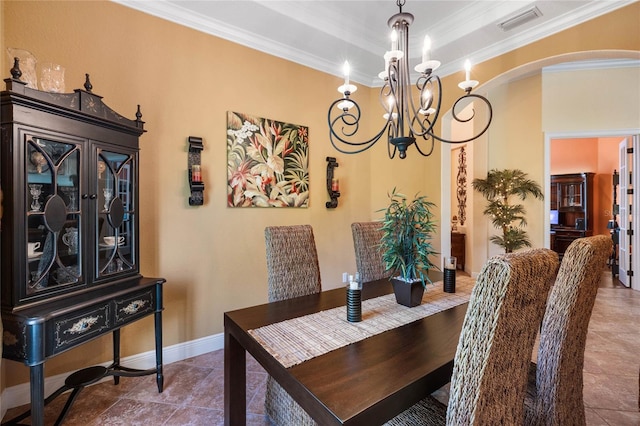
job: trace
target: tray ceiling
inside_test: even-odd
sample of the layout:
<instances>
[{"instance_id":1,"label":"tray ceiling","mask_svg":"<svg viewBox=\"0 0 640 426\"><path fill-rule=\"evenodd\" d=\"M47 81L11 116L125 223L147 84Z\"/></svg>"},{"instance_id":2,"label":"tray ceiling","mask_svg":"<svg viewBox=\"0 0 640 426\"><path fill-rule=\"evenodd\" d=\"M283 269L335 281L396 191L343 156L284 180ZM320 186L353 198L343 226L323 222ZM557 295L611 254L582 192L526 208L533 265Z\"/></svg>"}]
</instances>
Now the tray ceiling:
<instances>
[{"instance_id":1,"label":"tray ceiling","mask_svg":"<svg viewBox=\"0 0 640 426\"><path fill-rule=\"evenodd\" d=\"M348 58L352 71L352 80L368 86L379 86L381 82L377 76L384 66L382 56L390 46L387 19L399 11L394 0L376 1L333 1L225 0L203 1L175 0L151 1L113 0L119 3L152 15L274 55L334 75L340 76L343 62ZM414 15L415 19L410 28L410 51L412 64L419 62L424 35L428 34L432 40L432 57L443 62L437 74L444 76L462 70L464 60L468 58L473 63L479 63L634 2L630 0L613 0L527 1L511 0L453 1L407 0L402 10ZM516 25L506 31L499 26L505 23ZM535 18L526 23L527 16Z\"/></svg>"}]
</instances>

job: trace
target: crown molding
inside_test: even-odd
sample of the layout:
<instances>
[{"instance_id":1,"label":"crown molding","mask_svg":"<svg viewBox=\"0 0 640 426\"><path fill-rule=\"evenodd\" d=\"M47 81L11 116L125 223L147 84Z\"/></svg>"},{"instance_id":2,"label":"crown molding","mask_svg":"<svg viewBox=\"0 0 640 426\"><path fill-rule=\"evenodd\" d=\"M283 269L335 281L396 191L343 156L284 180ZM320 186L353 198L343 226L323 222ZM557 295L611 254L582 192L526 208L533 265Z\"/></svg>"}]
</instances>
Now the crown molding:
<instances>
[{"instance_id":1,"label":"crown molding","mask_svg":"<svg viewBox=\"0 0 640 426\"><path fill-rule=\"evenodd\" d=\"M640 68L640 60L628 59L608 59L604 60L590 60L570 62L563 63L542 68L542 73L548 73L570 71L599 70L600 69L625 68Z\"/></svg>"},{"instance_id":2,"label":"crown molding","mask_svg":"<svg viewBox=\"0 0 640 426\"><path fill-rule=\"evenodd\" d=\"M116 3L235 43L339 77L341 68L336 66L337 60L330 60L267 38L230 25L222 20L196 13L181 6L179 2L122 0L111 0ZM444 77L460 71L462 62L468 57L476 64L493 58L556 33L630 4L638 0L614 0L610 1L592 1L577 9L510 37L502 41L473 52L469 52L463 57L449 61L438 69L438 75ZM490 2L483 2L461 10L461 16L473 16L478 14L478 7L491 8L495 15L500 8L513 7L514 2L506 1ZM378 68L367 72L354 70L351 77L353 81L371 87L381 86L382 82L377 77ZM315 11L307 6L296 19L301 19ZM443 39L448 40L456 37L456 32L452 30L444 33ZM279 11L274 5L268 5L270 10ZM445 28L443 24L438 24L433 28ZM365 50L370 51L372 46L364 45ZM460 27L449 23L449 28ZM265 7L265 2L259 4Z\"/></svg>"}]
</instances>

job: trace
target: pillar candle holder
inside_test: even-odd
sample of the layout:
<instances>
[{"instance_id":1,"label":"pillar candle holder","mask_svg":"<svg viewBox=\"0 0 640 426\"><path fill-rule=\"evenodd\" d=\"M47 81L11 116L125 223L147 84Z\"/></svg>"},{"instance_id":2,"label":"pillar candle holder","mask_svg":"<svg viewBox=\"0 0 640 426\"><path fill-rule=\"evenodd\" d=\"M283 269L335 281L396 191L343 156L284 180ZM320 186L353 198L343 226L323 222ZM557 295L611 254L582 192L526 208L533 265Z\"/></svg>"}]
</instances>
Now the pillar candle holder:
<instances>
[{"instance_id":1,"label":"pillar candle holder","mask_svg":"<svg viewBox=\"0 0 640 426\"><path fill-rule=\"evenodd\" d=\"M187 173L190 190L189 205L194 206L200 206L204 204L204 188L205 186L202 180L201 163L201 152L203 149L203 139L199 137L189 136L188 140L189 144L188 167Z\"/></svg>"},{"instance_id":2,"label":"pillar candle holder","mask_svg":"<svg viewBox=\"0 0 640 426\"><path fill-rule=\"evenodd\" d=\"M361 296L362 284L358 274L355 279L351 278L347 284L346 290L347 304L347 320L350 322L360 322L362 319L362 301Z\"/></svg>"},{"instance_id":3,"label":"pillar candle holder","mask_svg":"<svg viewBox=\"0 0 640 426\"><path fill-rule=\"evenodd\" d=\"M326 179L327 189L329 196L331 200L326 203L326 208L336 208L338 205L338 197L340 197L339 187L338 180L334 176L334 168L339 166L335 157L326 157L327 165L327 172Z\"/></svg>"},{"instance_id":4,"label":"pillar candle holder","mask_svg":"<svg viewBox=\"0 0 640 426\"><path fill-rule=\"evenodd\" d=\"M444 270L443 291L449 293L455 293L456 275L457 258L452 256L444 258Z\"/></svg>"}]
</instances>

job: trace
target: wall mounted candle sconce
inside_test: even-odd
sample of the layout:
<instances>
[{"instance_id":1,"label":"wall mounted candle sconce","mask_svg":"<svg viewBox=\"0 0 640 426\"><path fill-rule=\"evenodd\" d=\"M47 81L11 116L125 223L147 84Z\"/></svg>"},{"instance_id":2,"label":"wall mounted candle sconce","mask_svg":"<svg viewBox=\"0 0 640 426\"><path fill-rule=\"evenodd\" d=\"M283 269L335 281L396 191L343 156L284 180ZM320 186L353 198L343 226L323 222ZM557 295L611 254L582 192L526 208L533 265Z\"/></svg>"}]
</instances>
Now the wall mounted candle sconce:
<instances>
[{"instance_id":1,"label":"wall mounted candle sconce","mask_svg":"<svg viewBox=\"0 0 640 426\"><path fill-rule=\"evenodd\" d=\"M203 143L202 138L198 137L189 136L188 140L189 144L188 165L188 178L191 194L189 198L189 205L196 206L203 205L204 199L203 195L204 189L204 183L202 182L201 159L201 152L203 149Z\"/></svg>"},{"instance_id":2,"label":"wall mounted candle sconce","mask_svg":"<svg viewBox=\"0 0 640 426\"><path fill-rule=\"evenodd\" d=\"M326 208L336 208L338 205L338 197L340 197L339 186L339 182L337 178L334 178L334 168L338 167L339 165L334 157L326 157L327 165L327 172L326 176L327 190L331 201L326 202Z\"/></svg>"}]
</instances>

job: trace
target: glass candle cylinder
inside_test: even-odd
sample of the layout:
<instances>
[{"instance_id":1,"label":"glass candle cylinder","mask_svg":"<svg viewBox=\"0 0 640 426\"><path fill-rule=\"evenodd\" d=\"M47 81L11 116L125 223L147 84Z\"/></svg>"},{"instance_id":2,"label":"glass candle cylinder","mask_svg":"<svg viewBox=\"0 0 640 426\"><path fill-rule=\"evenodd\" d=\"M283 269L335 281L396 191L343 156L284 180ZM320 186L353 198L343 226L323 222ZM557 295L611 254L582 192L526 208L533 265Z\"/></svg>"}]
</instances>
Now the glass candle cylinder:
<instances>
[{"instance_id":1,"label":"glass candle cylinder","mask_svg":"<svg viewBox=\"0 0 640 426\"><path fill-rule=\"evenodd\" d=\"M443 291L449 293L455 293L456 270L457 262L456 257L450 256L444 258L444 270Z\"/></svg>"},{"instance_id":2,"label":"glass candle cylinder","mask_svg":"<svg viewBox=\"0 0 640 426\"><path fill-rule=\"evenodd\" d=\"M202 182L201 169L200 165L192 165L192 181L195 182Z\"/></svg>"}]
</instances>

